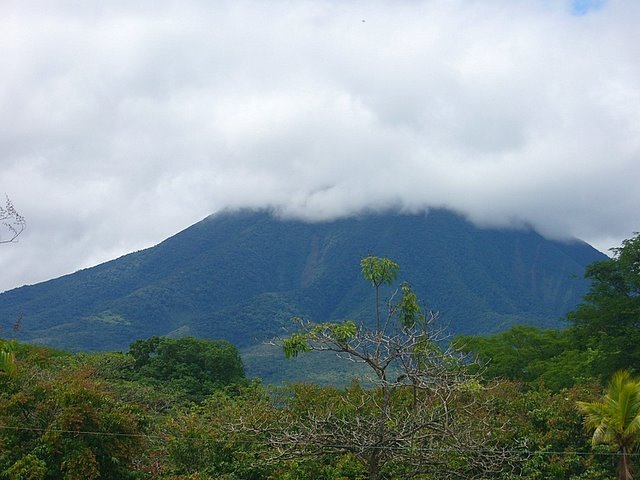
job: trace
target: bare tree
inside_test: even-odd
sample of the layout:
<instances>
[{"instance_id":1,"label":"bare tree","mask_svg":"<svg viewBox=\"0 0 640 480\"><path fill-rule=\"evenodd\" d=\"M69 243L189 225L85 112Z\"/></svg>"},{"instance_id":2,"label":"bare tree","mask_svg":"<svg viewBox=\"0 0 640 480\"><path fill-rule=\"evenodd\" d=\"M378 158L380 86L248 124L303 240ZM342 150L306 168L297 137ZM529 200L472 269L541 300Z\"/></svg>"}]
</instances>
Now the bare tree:
<instances>
[{"instance_id":1,"label":"bare tree","mask_svg":"<svg viewBox=\"0 0 640 480\"><path fill-rule=\"evenodd\" d=\"M400 267L389 259L366 256L361 263L363 276L376 288L375 328L351 321L318 324L298 319L298 331L288 338L273 341L282 345L288 358L310 351L330 351L349 361L365 365L371 376L363 381L373 387L363 387L356 382L330 401L308 402L300 410L294 398L284 412L285 424L278 427L270 426L269 439L281 459L305 455L320 455L324 452L349 453L358 457L367 468L369 480L388 478L423 478L427 475L443 478L477 479L496 478L508 462L508 455L494 444L496 426L490 427L488 420L488 408L477 394L482 387L458 353L441 347L442 333L436 326L436 315L420 307L411 287L405 283L391 294L384 309L379 299L381 285L392 284Z\"/></svg>"},{"instance_id":2,"label":"bare tree","mask_svg":"<svg viewBox=\"0 0 640 480\"><path fill-rule=\"evenodd\" d=\"M0 206L0 222L9 232L8 238L0 237L0 243L9 243L14 242L24 229L26 224L25 218L17 212L8 196L6 196L6 207ZM14 374L16 369L15 354L15 341L5 341L0 338L0 371L8 375ZM22 320L21 315L13 326L15 332L20 328L20 324Z\"/></svg>"},{"instance_id":3,"label":"bare tree","mask_svg":"<svg viewBox=\"0 0 640 480\"><path fill-rule=\"evenodd\" d=\"M0 222L5 229L5 235L7 236L0 236L0 243L10 243L16 241L17 237L22 233L26 225L26 222L24 217L18 213L8 196L6 196L6 206L0 206ZM9 235L6 235L7 231Z\"/></svg>"}]
</instances>

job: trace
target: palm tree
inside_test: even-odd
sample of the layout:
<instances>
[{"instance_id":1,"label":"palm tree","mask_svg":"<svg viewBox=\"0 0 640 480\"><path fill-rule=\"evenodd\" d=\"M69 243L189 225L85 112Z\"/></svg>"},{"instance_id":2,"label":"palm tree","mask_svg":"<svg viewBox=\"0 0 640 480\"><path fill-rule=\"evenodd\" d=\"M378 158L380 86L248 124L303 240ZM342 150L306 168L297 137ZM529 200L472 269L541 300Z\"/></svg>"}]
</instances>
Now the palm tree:
<instances>
[{"instance_id":1,"label":"palm tree","mask_svg":"<svg viewBox=\"0 0 640 480\"><path fill-rule=\"evenodd\" d=\"M624 369L614 374L607 388L606 393L602 401L590 402L578 402L578 407L585 416L585 426L590 430L594 430L592 444L608 443L617 446L620 454L618 466L618 479L623 480L633 480L630 459L630 455L640 442L640 380L631 377L630 373Z\"/></svg>"},{"instance_id":2,"label":"palm tree","mask_svg":"<svg viewBox=\"0 0 640 480\"><path fill-rule=\"evenodd\" d=\"M3 345L0 349L0 371L10 376L14 375L16 371L16 363L14 347L11 343L7 342L7 344Z\"/></svg>"}]
</instances>

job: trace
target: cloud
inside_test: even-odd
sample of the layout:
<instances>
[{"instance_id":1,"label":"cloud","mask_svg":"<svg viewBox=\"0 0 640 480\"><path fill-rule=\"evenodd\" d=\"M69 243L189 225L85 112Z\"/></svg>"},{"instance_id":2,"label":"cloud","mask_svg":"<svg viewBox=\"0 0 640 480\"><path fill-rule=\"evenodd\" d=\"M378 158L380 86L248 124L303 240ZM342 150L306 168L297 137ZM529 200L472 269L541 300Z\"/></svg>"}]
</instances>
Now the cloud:
<instances>
[{"instance_id":1,"label":"cloud","mask_svg":"<svg viewBox=\"0 0 640 480\"><path fill-rule=\"evenodd\" d=\"M417 210L446 205L481 225L507 227L528 224L555 238L580 237L605 250L638 229L640 148L640 43L636 27L640 6L635 0L541 2L454 0L401 1L203 2L180 2L8 2L0 6L0 71L0 185L27 219L29 226L18 245L5 246L0 253L0 290L73 271L158 242L217 210L229 207L273 207L285 215L321 220L365 210L392 208Z\"/></svg>"}]
</instances>

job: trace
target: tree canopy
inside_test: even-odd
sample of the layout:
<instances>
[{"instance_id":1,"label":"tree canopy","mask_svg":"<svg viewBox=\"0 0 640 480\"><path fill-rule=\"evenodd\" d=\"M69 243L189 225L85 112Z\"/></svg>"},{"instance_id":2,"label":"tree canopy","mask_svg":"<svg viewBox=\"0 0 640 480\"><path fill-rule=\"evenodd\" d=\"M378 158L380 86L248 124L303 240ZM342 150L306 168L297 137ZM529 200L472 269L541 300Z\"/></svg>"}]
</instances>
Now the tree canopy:
<instances>
[{"instance_id":1,"label":"tree canopy","mask_svg":"<svg viewBox=\"0 0 640 480\"><path fill-rule=\"evenodd\" d=\"M594 263L587 267L585 276L591 280L591 286L582 303L568 317L571 323L575 341L584 349L591 349L600 353L600 358L594 366L595 372L603 379L610 378L615 371L622 369L635 369L640 363L640 233L623 241L621 247L613 249L614 256L610 259Z\"/></svg>"},{"instance_id":2,"label":"tree canopy","mask_svg":"<svg viewBox=\"0 0 640 480\"><path fill-rule=\"evenodd\" d=\"M145 340L139 340L132 343L129 352L134 359L135 378L166 385L185 392L193 400L199 401L219 388L244 381L244 368L237 348L232 344L223 340L211 340L186 337L175 339L163 337L152 337Z\"/></svg>"},{"instance_id":3,"label":"tree canopy","mask_svg":"<svg viewBox=\"0 0 640 480\"><path fill-rule=\"evenodd\" d=\"M332 401L308 404L304 410L295 415L280 435L283 444L295 446L295 453L300 455L328 448L356 456L365 466L368 479L443 475L464 478L484 478L499 471L507 457L500 450L492 448L491 429L476 420L488 415L484 404L469 392L482 388L459 355L441 347L442 332L436 322L438 315L422 308L410 285L405 282L395 288L390 288L400 267L391 259L368 256L361 261L362 275L376 290L375 320L358 323L354 321L315 323L298 319L299 331L282 341L285 354L290 357L312 351L328 351L367 368L370 374L363 380L374 387L365 390L357 380ZM390 287L387 298L382 303L380 289L384 284Z\"/></svg>"},{"instance_id":4,"label":"tree canopy","mask_svg":"<svg viewBox=\"0 0 640 480\"><path fill-rule=\"evenodd\" d=\"M614 445L619 451L618 475L620 480L632 480L631 455L640 443L640 381L632 377L628 371L622 370L614 374L602 400L593 402L578 402L578 406L584 415L586 427L593 432L592 443L596 445L602 443Z\"/></svg>"}]
</instances>

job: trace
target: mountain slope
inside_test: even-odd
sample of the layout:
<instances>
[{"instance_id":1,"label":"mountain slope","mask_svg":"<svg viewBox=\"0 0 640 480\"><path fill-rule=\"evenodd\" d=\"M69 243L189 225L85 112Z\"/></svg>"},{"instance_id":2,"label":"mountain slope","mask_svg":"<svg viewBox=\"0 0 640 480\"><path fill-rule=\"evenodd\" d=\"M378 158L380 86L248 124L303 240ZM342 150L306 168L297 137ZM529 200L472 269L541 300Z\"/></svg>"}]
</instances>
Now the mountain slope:
<instances>
[{"instance_id":1,"label":"mountain slope","mask_svg":"<svg viewBox=\"0 0 640 480\"><path fill-rule=\"evenodd\" d=\"M605 256L581 241L569 244L547 240L532 231L481 230L448 211L436 210L426 215L383 214L362 216L323 223L280 220L263 211L249 211L215 214L155 246L57 279L8 291L0 295L0 319L4 333L18 317L22 318L20 337L29 341L74 350L126 349L132 340L153 335L191 335L228 339L243 348L255 345L281 331L295 314L319 320L366 317L371 311L372 289L359 275L359 258L369 254L390 257L401 265L400 279L408 279L430 308L438 311L454 333L485 333L499 331L515 323L527 322L543 326L558 326L565 312L573 308L587 289L582 276L585 265Z\"/></svg>"}]
</instances>

